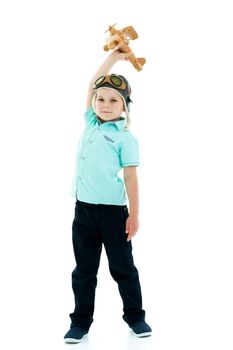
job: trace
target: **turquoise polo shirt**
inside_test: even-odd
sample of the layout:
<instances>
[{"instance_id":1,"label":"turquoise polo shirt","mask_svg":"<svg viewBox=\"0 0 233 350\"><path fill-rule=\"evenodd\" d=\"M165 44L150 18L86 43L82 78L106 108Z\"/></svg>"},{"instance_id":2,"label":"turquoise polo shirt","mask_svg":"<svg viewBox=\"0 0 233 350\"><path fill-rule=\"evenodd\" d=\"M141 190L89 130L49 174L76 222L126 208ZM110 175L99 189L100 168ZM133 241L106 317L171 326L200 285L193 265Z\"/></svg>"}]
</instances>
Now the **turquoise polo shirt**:
<instances>
[{"instance_id":1,"label":"turquoise polo shirt","mask_svg":"<svg viewBox=\"0 0 233 350\"><path fill-rule=\"evenodd\" d=\"M129 166L139 166L139 156L138 141L131 132L125 127L126 121L122 116L119 121L112 121L101 123L92 107L91 107L84 113L85 123L85 129L78 143L77 152L75 163L75 173L73 179L71 191L72 196L81 201L89 203L98 204L125 205L127 202L127 195L124 181L118 176L118 172L123 168Z\"/></svg>"}]
</instances>

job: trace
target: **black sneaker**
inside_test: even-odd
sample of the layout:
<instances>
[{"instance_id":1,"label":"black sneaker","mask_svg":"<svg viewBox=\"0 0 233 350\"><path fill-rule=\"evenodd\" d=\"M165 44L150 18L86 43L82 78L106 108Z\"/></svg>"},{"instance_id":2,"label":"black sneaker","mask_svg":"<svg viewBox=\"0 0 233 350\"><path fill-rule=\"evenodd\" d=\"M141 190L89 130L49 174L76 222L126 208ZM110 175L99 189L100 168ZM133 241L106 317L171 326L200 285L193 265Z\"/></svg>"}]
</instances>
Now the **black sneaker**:
<instances>
[{"instance_id":1,"label":"black sneaker","mask_svg":"<svg viewBox=\"0 0 233 350\"><path fill-rule=\"evenodd\" d=\"M87 336L88 332L88 330L83 330L82 328L78 327L73 327L65 334L64 339L65 343L77 343L81 342L83 338Z\"/></svg>"},{"instance_id":2,"label":"black sneaker","mask_svg":"<svg viewBox=\"0 0 233 350\"><path fill-rule=\"evenodd\" d=\"M135 335L138 337L146 337L151 335L152 334L152 330L150 326L144 321L137 321L137 322L130 326L130 327Z\"/></svg>"}]
</instances>

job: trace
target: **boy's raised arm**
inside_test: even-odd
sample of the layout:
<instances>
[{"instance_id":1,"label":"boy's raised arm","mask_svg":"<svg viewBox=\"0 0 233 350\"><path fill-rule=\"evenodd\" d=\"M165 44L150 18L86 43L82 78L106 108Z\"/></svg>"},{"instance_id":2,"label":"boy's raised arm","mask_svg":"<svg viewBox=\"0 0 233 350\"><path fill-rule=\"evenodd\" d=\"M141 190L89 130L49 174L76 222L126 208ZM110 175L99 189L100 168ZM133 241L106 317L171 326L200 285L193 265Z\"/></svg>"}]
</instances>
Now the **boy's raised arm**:
<instances>
[{"instance_id":1,"label":"boy's raised arm","mask_svg":"<svg viewBox=\"0 0 233 350\"><path fill-rule=\"evenodd\" d=\"M92 103L93 93L93 87L96 80L101 76L107 75L114 64L119 60L127 60L127 58L131 55L131 51L130 53L121 53L120 48L121 44L119 44L113 52L109 55L98 69L91 80L89 84L86 105L86 109L90 108Z\"/></svg>"}]
</instances>

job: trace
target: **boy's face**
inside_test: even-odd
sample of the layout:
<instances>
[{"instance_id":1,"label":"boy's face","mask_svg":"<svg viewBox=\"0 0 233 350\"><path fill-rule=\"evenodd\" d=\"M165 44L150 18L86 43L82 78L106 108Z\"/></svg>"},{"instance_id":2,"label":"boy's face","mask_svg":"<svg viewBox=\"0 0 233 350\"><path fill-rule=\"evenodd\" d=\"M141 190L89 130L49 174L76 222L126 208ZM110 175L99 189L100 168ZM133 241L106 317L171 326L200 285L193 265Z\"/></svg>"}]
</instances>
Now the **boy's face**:
<instances>
[{"instance_id":1,"label":"boy's face","mask_svg":"<svg viewBox=\"0 0 233 350\"><path fill-rule=\"evenodd\" d=\"M101 88L97 90L97 93L95 105L96 113L102 120L107 121L118 120L121 115L124 109L124 104L123 100L119 94L115 91L110 89Z\"/></svg>"}]
</instances>

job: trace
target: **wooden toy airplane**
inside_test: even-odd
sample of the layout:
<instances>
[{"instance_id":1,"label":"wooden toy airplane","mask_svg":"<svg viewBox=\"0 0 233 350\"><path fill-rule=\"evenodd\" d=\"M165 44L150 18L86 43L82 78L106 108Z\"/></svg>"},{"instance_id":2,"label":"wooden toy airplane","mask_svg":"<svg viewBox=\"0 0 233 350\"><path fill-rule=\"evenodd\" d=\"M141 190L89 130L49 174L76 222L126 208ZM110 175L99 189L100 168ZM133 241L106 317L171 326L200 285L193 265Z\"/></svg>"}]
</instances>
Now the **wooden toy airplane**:
<instances>
[{"instance_id":1,"label":"wooden toy airplane","mask_svg":"<svg viewBox=\"0 0 233 350\"><path fill-rule=\"evenodd\" d=\"M109 31L110 32L110 36L106 39L106 45L104 46L104 50L107 51L111 49L114 49L117 45L121 43L122 44L121 51L125 53L132 52L132 54L127 58L138 71L140 71L147 60L144 58L136 58L132 51L129 47L129 43L130 39L134 40L138 38L138 34L132 26L128 26L122 29L118 30L114 28L116 24L112 25L114 26L109 26L109 27L105 32L105 33Z\"/></svg>"}]
</instances>

